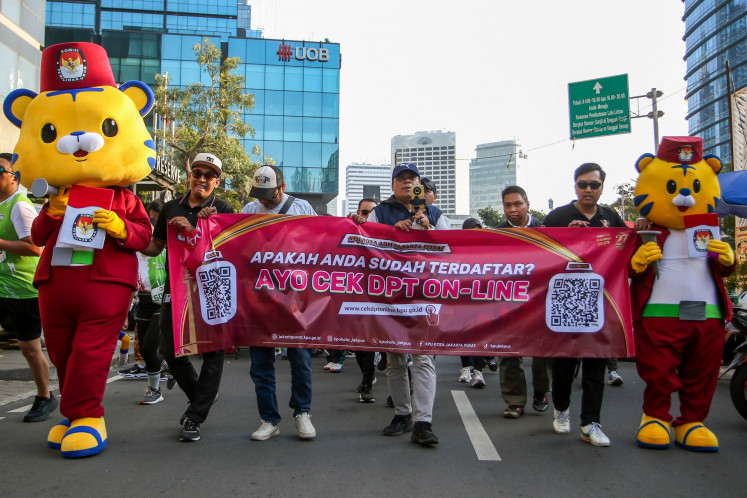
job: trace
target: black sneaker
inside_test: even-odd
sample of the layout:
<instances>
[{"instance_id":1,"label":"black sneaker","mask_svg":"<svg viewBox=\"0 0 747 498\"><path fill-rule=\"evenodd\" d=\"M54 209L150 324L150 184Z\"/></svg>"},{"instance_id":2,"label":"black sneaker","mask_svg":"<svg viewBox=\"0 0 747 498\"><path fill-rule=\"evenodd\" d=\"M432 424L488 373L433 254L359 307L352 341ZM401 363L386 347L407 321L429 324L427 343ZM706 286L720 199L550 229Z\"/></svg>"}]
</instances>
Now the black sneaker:
<instances>
[{"instance_id":1,"label":"black sneaker","mask_svg":"<svg viewBox=\"0 0 747 498\"><path fill-rule=\"evenodd\" d=\"M146 367L136 364L133 365L133 366L126 368L121 369L118 371L119 375L125 379L147 379Z\"/></svg>"},{"instance_id":2,"label":"black sneaker","mask_svg":"<svg viewBox=\"0 0 747 498\"><path fill-rule=\"evenodd\" d=\"M195 422L188 418L186 418L183 424L180 439L180 441L200 441L200 424Z\"/></svg>"},{"instance_id":3,"label":"black sneaker","mask_svg":"<svg viewBox=\"0 0 747 498\"><path fill-rule=\"evenodd\" d=\"M548 402L546 396L541 394L533 396L533 408L535 411L542 412L546 411L548 408Z\"/></svg>"},{"instance_id":4,"label":"black sneaker","mask_svg":"<svg viewBox=\"0 0 747 498\"><path fill-rule=\"evenodd\" d=\"M490 371L494 372L498 371L499 366L495 358L493 358L488 361L488 367L490 370Z\"/></svg>"},{"instance_id":5,"label":"black sneaker","mask_svg":"<svg viewBox=\"0 0 747 498\"><path fill-rule=\"evenodd\" d=\"M175 386L176 385L176 381L174 377L170 373L168 374L167 375L166 386L168 390L172 390Z\"/></svg>"},{"instance_id":6,"label":"black sneaker","mask_svg":"<svg viewBox=\"0 0 747 498\"><path fill-rule=\"evenodd\" d=\"M514 419L518 419L522 416L524 412L524 408L519 405L509 405L503 413L504 418Z\"/></svg>"},{"instance_id":7,"label":"black sneaker","mask_svg":"<svg viewBox=\"0 0 747 498\"><path fill-rule=\"evenodd\" d=\"M409 432L413 430L413 425L411 415L395 415L391 423L382 430L383 435L392 436L400 435L406 432Z\"/></svg>"},{"instance_id":8,"label":"black sneaker","mask_svg":"<svg viewBox=\"0 0 747 498\"><path fill-rule=\"evenodd\" d=\"M36 396L32 406L28 413L24 416L23 421L26 422L39 422L47 420L50 413L58 407L59 402L50 391L49 398L47 398Z\"/></svg>"},{"instance_id":9,"label":"black sneaker","mask_svg":"<svg viewBox=\"0 0 747 498\"><path fill-rule=\"evenodd\" d=\"M432 428L430 423L426 422L416 422L413 427L413 432L411 436L411 441L421 444L426 445L433 445L439 443L437 436L432 432Z\"/></svg>"},{"instance_id":10,"label":"black sneaker","mask_svg":"<svg viewBox=\"0 0 747 498\"><path fill-rule=\"evenodd\" d=\"M373 394L370 386L360 386L360 397L359 401L363 403L371 403L375 401L375 398Z\"/></svg>"}]
</instances>

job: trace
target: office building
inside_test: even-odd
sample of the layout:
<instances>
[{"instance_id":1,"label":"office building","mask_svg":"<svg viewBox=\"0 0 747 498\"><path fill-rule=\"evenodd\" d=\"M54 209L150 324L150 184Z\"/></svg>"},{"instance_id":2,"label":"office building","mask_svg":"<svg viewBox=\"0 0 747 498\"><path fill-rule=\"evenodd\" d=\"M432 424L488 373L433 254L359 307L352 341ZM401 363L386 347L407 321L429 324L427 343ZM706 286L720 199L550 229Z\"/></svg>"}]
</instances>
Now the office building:
<instances>
[{"instance_id":1,"label":"office building","mask_svg":"<svg viewBox=\"0 0 747 498\"><path fill-rule=\"evenodd\" d=\"M516 140L501 141L476 145L476 157L470 161L469 167L470 215L474 217L478 217L478 210L487 207L491 207L502 213L501 193L504 188L510 185L519 185L523 175L525 156Z\"/></svg>"},{"instance_id":2,"label":"office building","mask_svg":"<svg viewBox=\"0 0 747 498\"><path fill-rule=\"evenodd\" d=\"M0 1L0 60L3 66L3 75L0 79L0 102L12 91L21 88L28 89L38 93L39 89L41 54L40 46L44 43L45 2L41 0L16 0L12 1ZM19 129L3 117L0 121L0 152L12 152L19 137Z\"/></svg>"},{"instance_id":3,"label":"office building","mask_svg":"<svg viewBox=\"0 0 747 498\"><path fill-rule=\"evenodd\" d=\"M340 48L337 43L264 39L260 31L251 29L251 7L248 0L214 0L206 3L193 0L133 0L129 2L110 0L77 0L73 1L47 1L46 45L64 41L91 41L99 43L108 51L116 81L141 80L153 86L156 73L168 73L171 85L185 86L192 82L208 82L208 75L201 72L192 47L206 38L222 49L224 56L241 58L242 63L237 70L246 77L246 91L255 95L255 108L245 113L244 120L254 128L255 136L239 137L248 153L258 144L264 156L270 156L284 173L288 192L308 200L322 213L327 209L323 207L338 195L339 88Z\"/></svg>"},{"instance_id":4,"label":"office building","mask_svg":"<svg viewBox=\"0 0 747 498\"><path fill-rule=\"evenodd\" d=\"M438 198L435 204L448 216L453 216L455 212L456 198L455 193L456 159L455 155L456 139L454 132L432 131L421 131L411 135L398 135L392 138L391 143L392 160L394 165L402 163L415 163L422 177L428 177L434 181L437 188Z\"/></svg>"},{"instance_id":5,"label":"office building","mask_svg":"<svg viewBox=\"0 0 747 498\"><path fill-rule=\"evenodd\" d=\"M350 212L355 212L361 199L366 198L373 198L380 202L391 196L391 184L392 166L388 165L381 165L361 164L353 163L346 167L346 211L344 205L342 214L346 214Z\"/></svg>"},{"instance_id":6,"label":"office building","mask_svg":"<svg viewBox=\"0 0 747 498\"><path fill-rule=\"evenodd\" d=\"M732 76L732 91L747 86L747 0L683 0L685 7L686 72L689 134L703 138L704 152L717 155L726 163L731 162L729 119L729 102L726 83L726 61L730 65Z\"/></svg>"}]
</instances>

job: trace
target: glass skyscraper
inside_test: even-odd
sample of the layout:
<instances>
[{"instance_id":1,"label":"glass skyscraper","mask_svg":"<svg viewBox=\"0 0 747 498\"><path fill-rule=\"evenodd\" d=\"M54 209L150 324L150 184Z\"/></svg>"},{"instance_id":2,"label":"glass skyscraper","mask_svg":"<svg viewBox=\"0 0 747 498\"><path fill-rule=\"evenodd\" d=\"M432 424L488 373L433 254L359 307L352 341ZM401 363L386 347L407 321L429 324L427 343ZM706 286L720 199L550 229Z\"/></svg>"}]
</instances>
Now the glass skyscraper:
<instances>
[{"instance_id":1,"label":"glass skyscraper","mask_svg":"<svg viewBox=\"0 0 747 498\"><path fill-rule=\"evenodd\" d=\"M503 141L476 145L476 158L471 160L469 166L470 206L470 216L478 217L478 210L487 207L491 207L501 213L503 212L501 194L502 190L508 186L518 184L517 174L523 167L523 154L520 150L520 145L514 140Z\"/></svg>"},{"instance_id":2,"label":"glass skyscraper","mask_svg":"<svg viewBox=\"0 0 747 498\"><path fill-rule=\"evenodd\" d=\"M726 61L730 65L732 76L732 91L747 86L747 0L683 0L685 7L685 30L688 100L688 112L689 134L703 138L705 152L718 155L724 162L731 162L729 119L729 103L726 84Z\"/></svg>"},{"instance_id":3,"label":"glass skyscraper","mask_svg":"<svg viewBox=\"0 0 747 498\"><path fill-rule=\"evenodd\" d=\"M182 86L198 81L207 82L208 75L201 72L191 47L208 37L228 57L239 57L242 63L238 70L246 76L246 91L255 95L255 109L246 112L244 120L255 129L255 136L239 137L248 152L257 144L265 156L269 155L283 171L289 191L319 206L332 200L338 194L339 99L340 46L335 43L263 39L261 32L250 30L251 8L247 0L135 0L127 2L111 0L47 1L46 45L67 41L92 41L101 44L107 50L117 83L138 79L154 86L156 73L169 73L171 85Z\"/></svg>"}]
</instances>

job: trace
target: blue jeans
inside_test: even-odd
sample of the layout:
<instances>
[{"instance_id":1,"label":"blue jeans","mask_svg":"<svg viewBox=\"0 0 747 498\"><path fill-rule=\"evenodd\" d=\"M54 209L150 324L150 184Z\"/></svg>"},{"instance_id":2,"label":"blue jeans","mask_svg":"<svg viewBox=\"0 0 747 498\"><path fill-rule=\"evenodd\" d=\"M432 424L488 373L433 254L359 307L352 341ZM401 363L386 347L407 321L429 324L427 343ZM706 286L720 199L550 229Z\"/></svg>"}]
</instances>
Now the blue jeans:
<instances>
[{"instance_id":1,"label":"blue jeans","mask_svg":"<svg viewBox=\"0 0 747 498\"><path fill-rule=\"evenodd\" d=\"M275 347L250 347L250 353L251 361L250 374L255 386L258 409L262 420L276 425L282 420L279 413L276 394L275 361ZM291 397L288 405L294 410L293 415L311 411L312 388L311 369L311 351L307 349L288 348L287 353L291 368Z\"/></svg>"}]
</instances>

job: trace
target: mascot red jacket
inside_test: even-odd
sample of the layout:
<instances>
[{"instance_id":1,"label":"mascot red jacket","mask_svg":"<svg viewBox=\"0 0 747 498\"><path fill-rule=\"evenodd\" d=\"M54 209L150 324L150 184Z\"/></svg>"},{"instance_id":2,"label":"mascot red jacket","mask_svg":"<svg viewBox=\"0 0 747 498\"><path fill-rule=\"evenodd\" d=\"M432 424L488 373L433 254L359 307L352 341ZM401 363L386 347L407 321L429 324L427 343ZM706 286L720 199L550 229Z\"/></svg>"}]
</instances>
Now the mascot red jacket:
<instances>
[{"instance_id":1,"label":"mascot red jacket","mask_svg":"<svg viewBox=\"0 0 747 498\"><path fill-rule=\"evenodd\" d=\"M64 43L46 48L42 54L40 94L22 88L10 93L4 101L3 110L7 118L20 128L20 137L14 151L13 161L21 183L36 194L40 186L51 185L49 199L32 226L32 240L44 249L33 283L38 287L41 317L49 356L57 368L61 395L60 411L66 418L50 430L47 443L69 459L97 454L106 447L107 437L102 400L119 330L124 322L137 278L137 252L147 247L151 237L150 221L140 199L124 187L147 176L155 164L155 147L142 119L153 105L153 93L145 83L133 81L117 87L104 48L90 43ZM68 217L92 209L83 222L73 218L70 226L82 228L89 234L104 232L101 248L80 247L58 239L68 232ZM86 196L73 199L79 190L95 193L109 200L103 207L98 204L86 206Z\"/></svg>"},{"instance_id":2,"label":"mascot red jacket","mask_svg":"<svg viewBox=\"0 0 747 498\"><path fill-rule=\"evenodd\" d=\"M644 448L664 449L670 447L672 428L676 445L689 450L707 452L718 452L718 439L704 424L715 391L724 342L725 320L730 320L732 308L722 280L735 269L734 254L729 245L718 239L718 218L714 211L721 195L717 174L722 168L721 161L714 155L703 155L702 139L697 137L664 137L656 155L644 154L635 165L640 173L635 190L634 202L640 213L653 224L650 235L654 240L640 242L631 260L629 275L632 279L632 300L637 370L645 384L642 418L637 435L637 443ZM680 415L674 420L670 413L671 395L678 392Z\"/></svg>"}]
</instances>

